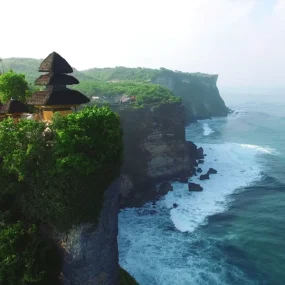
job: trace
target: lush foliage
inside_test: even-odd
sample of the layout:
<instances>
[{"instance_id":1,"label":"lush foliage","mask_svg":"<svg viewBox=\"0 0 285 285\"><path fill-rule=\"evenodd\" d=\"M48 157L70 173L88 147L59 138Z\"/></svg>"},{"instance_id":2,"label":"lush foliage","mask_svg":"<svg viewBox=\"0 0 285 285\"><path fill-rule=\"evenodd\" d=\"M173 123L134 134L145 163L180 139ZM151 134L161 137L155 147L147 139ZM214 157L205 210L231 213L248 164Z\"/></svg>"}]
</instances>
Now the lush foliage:
<instances>
[{"instance_id":1,"label":"lush foliage","mask_svg":"<svg viewBox=\"0 0 285 285\"><path fill-rule=\"evenodd\" d=\"M0 76L0 100L4 103L5 103L13 97L14 99L18 99L22 101L25 101L27 97L31 95L29 88L28 83L25 78L25 74L18 74L14 72L12 70L10 71L5 73L1 75Z\"/></svg>"},{"instance_id":2,"label":"lush foliage","mask_svg":"<svg viewBox=\"0 0 285 285\"><path fill-rule=\"evenodd\" d=\"M38 225L51 225L63 230L67 230L73 225L86 222L96 223L102 208L104 190L119 176L121 167L123 143L119 117L108 108L87 108L80 112L73 113L65 117L56 116L53 122L47 127L44 123L31 120L22 120L16 125L11 118L0 122L0 268L0 284L44 285L57 284L59 274L61 267L60 256L52 240L44 236Z\"/></svg>"},{"instance_id":3,"label":"lush foliage","mask_svg":"<svg viewBox=\"0 0 285 285\"><path fill-rule=\"evenodd\" d=\"M6 72L12 69L14 71L18 73L22 73L26 75L26 78L28 82L33 84L34 82L40 75L38 71L40 65L43 59L23 58L10 58L6 59L3 59L4 71ZM73 76L74 76L80 80L84 80L91 79L93 78L75 69L74 70ZM1 68L0 71L1 73Z\"/></svg>"},{"instance_id":4,"label":"lush foliage","mask_svg":"<svg viewBox=\"0 0 285 285\"><path fill-rule=\"evenodd\" d=\"M174 102L181 102L180 98L174 96L169 89L166 88L159 85L149 83L127 82L110 83L106 82L91 80L93 81L82 81L76 88L88 96L99 96L106 99L107 101L112 102L113 98L117 95L127 95L136 97L136 105L140 106L146 104L156 104Z\"/></svg>"},{"instance_id":5,"label":"lush foliage","mask_svg":"<svg viewBox=\"0 0 285 285\"><path fill-rule=\"evenodd\" d=\"M1 223L0 230L0 276L1 284L18 285L18 284L27 285L40 285L59 284L58 279L61 268L61 264L58 252L54 243L43 238L39 230L35 224L29 226L24 224L23 222L16 222L18 223L8 224Z\"/></svg>"},{"instance_id":6,"label":"lush foliage","mask_svg":"<svg viewBox=\"0 0 285 285\"><path fill-rule=\"evenodd\" d=\"M119 276L119 285L139 285L136 281L127 271L120 267Z\"/></svg>"},{"instance_id":7,"label":"lush foliage","mask_svg":"<svg viewBox=\"0 0 285 285\"><path fill-rule=\"evenodd\" d=\"M111 68L94 68L83 71L86 74L93 77L95 79L103 81L120 80L144 81L148 81L152 79L152 77L159 73L159 70L155 69L145 68L137 67L139 68L128 68L120 66L119 67Z\"/></svg>"},{"instance_id":8,"label":"lush foliage","mask_svg":"<svg viewBox=\"0 0 285 285\"><path fill-rule=\"evenodd\" d=\"M24 119L15 125L12 120L4 120L0 126L0 155L3 159L1 166L1 179L5 188L1 188L1 192L14 191L20 192L18 198L20 204L25 215L31 219L44 221L62 227L67 227L75 223L96 221L101 210L102 198L104 190L119 174L122 158L122 133L120 127L119 117L107 107L99 108L85 108L82 112L73 113L66 117L58 116L46 131L44 123ZM10 183L11 177L15 177L16 182Z\"/></svg>"}]
</instances>

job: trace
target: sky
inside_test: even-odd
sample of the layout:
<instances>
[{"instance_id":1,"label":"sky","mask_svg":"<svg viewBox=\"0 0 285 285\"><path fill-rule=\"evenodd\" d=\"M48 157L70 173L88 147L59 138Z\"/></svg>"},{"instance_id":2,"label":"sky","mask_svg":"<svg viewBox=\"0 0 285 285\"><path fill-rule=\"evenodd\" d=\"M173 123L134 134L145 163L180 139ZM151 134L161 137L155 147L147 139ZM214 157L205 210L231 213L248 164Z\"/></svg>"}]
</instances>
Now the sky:
<instances>
[{"instance_id":1,"label":"sky","mask_svg":"<svg viewBox=\"0 0 285 285\"><path fill-rule=\"evenodd\" d=\"M111 67L115 66L165 68L190 72L199 72L219 74L219 87L285 87L285 0L80 0L50 0L46 2L31 0L1 0L0 7L1 31L0 58L21 57L44 58L53 51L58 52L73 66L80 70L95 67Z\"/></svg>"}]
</instances>

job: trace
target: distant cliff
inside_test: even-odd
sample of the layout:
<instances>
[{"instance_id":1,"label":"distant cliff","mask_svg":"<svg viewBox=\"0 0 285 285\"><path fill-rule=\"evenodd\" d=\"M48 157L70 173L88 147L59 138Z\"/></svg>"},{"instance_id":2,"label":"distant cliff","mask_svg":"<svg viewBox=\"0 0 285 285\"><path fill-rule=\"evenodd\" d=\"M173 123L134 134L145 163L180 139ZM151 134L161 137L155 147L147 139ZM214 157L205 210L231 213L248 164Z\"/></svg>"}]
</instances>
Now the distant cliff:
<instances>
[{"instance_id":1,"label":"distant cliff","mask_svg":"<svg viewBox=\"0 0 285 285\"><path fill-rule=\"evenodd\" d=\"M154 186L157 181L169 180L182 175L189 175L191 167L189 153L185 139L184 118L183 114L184 106L178 103L169 103L156 106L150 106L139 108L113 106L112 109L120 114L124 137L124 161L120 199L120 207L133 206L139 206L145 202L156 198L159 194Z\"/></svg>"},{"instance_id":2,"label":"distant cliff","mask_svg":"<svg viewBox=\"0 0 285 285\"><path fill-rule=\"evenodd\" d=\"M227 115L229 111L219 93L216 83L219 75L212 75L201 73L186 73L178 71L174 71L163 68L158 69L144 68L130 68L118 66L114 68L93 68L81 71L74 69L74 75L80 80L81 84L93 82L94 80L115 82L120 81L153 82L170 89L175 96L181 97L185 108L185 124L197 119L208 118L214 116L223 116ZM38 75L38 68L40 61L36 59L22 58L10 58L8 59L3 59L4 66L4 70L12 69L16 72L20 72L25 74L29 83L34 81ZM96 89L92 89L89 85L88 93L96 93Z\"/></svg>"},{"instance_id":3,"label":"distant cliff","mask_svg":"<svg viewBox=\"0 0 285 285\"><path fill-rule=\"evenodd\" d=\"M186 124L196 119L208 118L214 116L223 116L227 115L229 111L220 95L216 83L219 75L211 75L199 73L190 74L190 73L175 72L167 70L163 70L152 79L152 82L169 88L173 93L173 94L182 98L183 105L185 106L185 120Z\"/></svg>"},{"instance_id":4,"label":"distant cliff","mask_svg":"<svg viewBox=\"0 0 285 285\"><path fill-rule=\"evenodd\" d=\"M227 115L229 111L219 93L216 83L217 83L218 75L212 75L201 73L185 73L177 71L174 71L163 68L159 69L137 68L115 67L117 68L95 68L83 71L87 75L92 77L98 80L115 82L120 81L137 81L150 82L158 84L168 88L172 91L174 95L182 98L182 102L185 107L185 123L187 124L193 120L207 118L214 116L223 116Z\"/></svg>"}]
</instances>

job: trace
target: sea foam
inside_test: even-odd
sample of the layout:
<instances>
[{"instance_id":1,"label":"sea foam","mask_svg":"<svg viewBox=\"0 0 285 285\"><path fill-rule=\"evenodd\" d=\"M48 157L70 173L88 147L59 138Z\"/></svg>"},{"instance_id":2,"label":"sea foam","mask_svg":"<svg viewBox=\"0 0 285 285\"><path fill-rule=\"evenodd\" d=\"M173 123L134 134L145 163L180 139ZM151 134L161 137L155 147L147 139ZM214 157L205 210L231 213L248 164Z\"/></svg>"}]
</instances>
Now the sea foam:
<instances>
[{"instance_id":1,"label":"sea foam","mask_svg":"<svg viewBox=\"0 0 285 285\"><path fill-rule=\"evenodd\" d=\"M255 181L261 178L261 164L258 164L259 154L266 153L270 153L270 150L258 146L229 143L223 144L199 144L207 155L205 159L205 163L200 165L205 174L210 167L214 168L219 172L210 176L210 180L199 181L198 176L190 178L190 182L199 183L205 190L201 192L188 192L188 184L182 184L177 182L173 184L174 188L174 192L169 192L163 199L166 207L172 208L173 203L177 203L179 207L170 210L170 216L172 221L177 229L182 232L193 231L200 225L205 224L208 216L219 213L227 209L230 201L229 195L241 188L246 186Z\"/></svg>"},{"instance_id":2,"label":"sea foam","mask_svg":"<svg viewBox=\"0 0 285 285\"><path fill-rule=\"evenodd\" d=\"M203 134L204 136L208 136L212 133L215 131L210 128L208 123L203 123Z\"/></svg>"},{"instance_id":3,"label":"sea foam","mask_svg":"<svg viewBox=\"0 0 285 285\"><path fill-rule=\"evenodd\" d=\"M223 256L208 236L204 236L203 231L199 230L200 226L206 224L208 216L225 211L229 207L231 194L261 178L262 165L259 161L269 150L256 146L230 143L222 144L198 144L203 147L206 154L205 163L200 165L204 174L211 167L215 168L219 173L211 175L210 180L200 181L197 176L190 180L201 185L205 189L201 192L189 192L187 184L173 183L174 190L170 192L153 206L150 202L141 208L124 209L119 215L119 234L118 238L120 253L120 264L135 276L138 282L143 285L149 284L156 285L178 285L199 284L225 285L228 272L234 275L238 284L254 284L246 281L244 274L236 267L227 263ZM213 263L211 256L219 257ZM178 207L173 209L173 203L178 203Z\"/></svg>"}]
</instances>

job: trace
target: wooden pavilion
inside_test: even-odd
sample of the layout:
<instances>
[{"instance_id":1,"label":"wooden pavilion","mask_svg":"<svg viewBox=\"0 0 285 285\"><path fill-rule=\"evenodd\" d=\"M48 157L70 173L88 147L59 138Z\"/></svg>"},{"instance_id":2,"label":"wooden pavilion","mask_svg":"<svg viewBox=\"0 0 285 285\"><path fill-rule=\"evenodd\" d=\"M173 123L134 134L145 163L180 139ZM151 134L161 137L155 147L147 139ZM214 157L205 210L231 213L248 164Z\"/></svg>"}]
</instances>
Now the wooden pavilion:
<instances>
[{"instance_id":1,"label":"wooden pavilion","mask_svg":"<svg viewBox=\"0 0 285 285\"><path fill-rule=\"evenodd\" d=\"M19 122L18 121L24 113L28 113L29 112L28 108L25 104L18 100L11 98L6 104L2 104L0 101L0 121L6 118L10 118L9 117L13 118L15 122Z\"/></svg>"},{"instance_id":2,"label":"wooden pavilion","mask_svg":"<svg viewBox=\"0 0 285 285\"><path fill-rule=\"evenodd\" d=\"M88 103L91 100L78 91L67 88L66 85L78 84L80 82L75 78L68 74L73 72L72 68L66 60L57 53L53 52L45 59L44 59L39 68L39 72L47 72L35 80L35 85L44 86L46 87L42 90L37 92L30 97L27 101L28 105L32 105L38 109L38 120L51 121L52 117L55 112L59 112L63 115L71 114L76 107L82 104Z\"/></svg>"}]
</instances>

